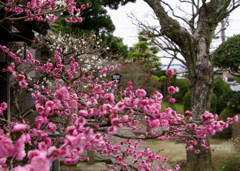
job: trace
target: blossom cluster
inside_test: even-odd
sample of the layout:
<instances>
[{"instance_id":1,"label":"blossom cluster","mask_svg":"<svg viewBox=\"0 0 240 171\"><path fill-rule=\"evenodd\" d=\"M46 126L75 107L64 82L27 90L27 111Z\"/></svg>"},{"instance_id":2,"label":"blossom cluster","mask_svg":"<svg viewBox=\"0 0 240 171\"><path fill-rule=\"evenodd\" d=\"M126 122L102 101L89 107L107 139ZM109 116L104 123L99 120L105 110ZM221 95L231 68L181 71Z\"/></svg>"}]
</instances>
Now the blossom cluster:
<instances>
[{"instance_id":1,"label":"blossom cluster","mask_svg":"<svg viewBox=\"0 0 240 171\"><path fill-rule=\"evenodd\" d=\"M196 139L210 136L228 127L228 125L237 121L237 117L232 118L228 118L227 122L222 121L218 121L218 116L206 111L200 118L200 122L193 122L191 115L184 116L170 108L166 108L161 112L161 105L163 97L161 93L156 90L152 95L148 95L144 89L138 89L134 92L130 80L127 88L121 91L121 98L116 96L117 86L115 81L105 81L93 76L89 75L86 69L82 68L72 56L68 66L64 66L61 59L61 50L55 51L54 56L55 62L42 63L34 59L29 51L27 51L27 60L21 60L8 49L4 46L0 46L1 49L17 62L25 63L34 66L34 71L40 71L48 75L55 87L44 87L37 84L31 84L31 80L26 76L17 70L14 62L2 71L10 72L12 76L19 84L19 88L25 89L30 92L34 101L37 114L34 123L30 123L25 119L12 120L9 125L1 129L0 142L0 166L2 169L18 171L31 169L45 171L49 170L50 163L59 158L63 158L65 164L75 164L80 161L88 159L82 155L84 151L91 151L95 148L98 153L109 156L115 159L116 165L108 166L113 170L131 168L135 168L139 170L179 170L179 165L172 169L157 165L156 162L167 162L168 158L156 154L149 149L138 149L141 142L148 139L155 139L160 141L167 140L176 137L186 137L188 131L195 131L195 136L190 136L192 139L183 138L182 141L186 143L186 150L194 150L197 155L203 149L210 150L210 147L206 145L204 139L201 143L201 149L193 149L199 144ZM144 134L134 137L139 140L134 142L126 135L119 135L117 131L123 127L127 127L131 130L144 130ZM114 144L107 138L110 136L120 136L128 140ZM109 69L105 68L98 73L100 75L113 71L115 67L110 67ZM175 94L175 88L171 85L168 89L170 94ZM7 107L7 103L2 103L0 108L3 112ZM124 160L131 156L133 163L128 163ZM99 121L95 123L90 122L91 118L95 118ZM85 87L85 89L78 91L79 86ZM9 161L15 161L13 165L9 165ZM53 139L51 135L59 135Z\"/></svg>"},{"instance_id":2,"label":"blossom cluster","mask_svg":"<svg viewBox=\"0 0 240 171\"><path fill-rule=\"evenodd\" d=\"M90 6L89 3L83 4L79 7L76 7L76 2L73 0L63 0L65 1L58 0L33 0L27 1L27 3L26 4L20 3L16 4L16 2L11 0L8 0L6 4L4 3L1 5L3 6L5 11L7 12L11 12L17 14L23 14L24 12L26 15L19 18L23 19L25 20L23 21L38 21L43 22L47 21L54 22L58 19L57 15L61 12L67 11L68 12L70 16L65 19L66 22L82 22L82 18L78 16L80 16L83 10L84 10ZM11 17L6 19L11 20ZM14 19L18 18L16 14L16 17Z\"/></svg>"},{"instance_id":3,"label":"blossom cluster","mask_svg":"<svg viewBox=\"0 0 240 171\"><path fill-rule=\"evenodd\" d=\"M173 78L174 74L174 70L173 69L169 69L166 71L166 75L168 76L167 80L168 78L168 82L167 83L169 86L167 89L169 95L166 97L168 98L170 103L175 103L176 101L176 99L172 97L176 92L176 88L174 86L170 86L172 82L169 80Z\"/></svg>"}]
</instances>

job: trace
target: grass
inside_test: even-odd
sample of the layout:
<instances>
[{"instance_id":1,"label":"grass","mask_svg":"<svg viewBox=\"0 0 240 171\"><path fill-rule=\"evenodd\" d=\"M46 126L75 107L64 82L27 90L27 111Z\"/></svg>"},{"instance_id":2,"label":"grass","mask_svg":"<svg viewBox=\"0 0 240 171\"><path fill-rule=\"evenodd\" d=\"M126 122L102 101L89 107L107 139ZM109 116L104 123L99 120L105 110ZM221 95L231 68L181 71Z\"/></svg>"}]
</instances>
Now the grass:
<instances>
[{"instance_id":1,"label":"grass","mask_svg":"<svg viewBox=\"0 0 240 171\"><path fill-rule=\"evenodd\" d=\"M162 107L161 112L163 112L165 108L170 107L174 110L179 114L184 114L184 108L182 104L177 103L173 104L168 102L162 102Z\"/></svg>"},{"instance_id":2,"label":"grass","mask_svg":"<svg viewBox=\"0 0 240 171\"><path fill-rule=\"evenodd\" d=\"M60 167L60 171L75 171L76 166L74 165L69 166L71 165L61 165Z\"/></svg>"}]
</instances>

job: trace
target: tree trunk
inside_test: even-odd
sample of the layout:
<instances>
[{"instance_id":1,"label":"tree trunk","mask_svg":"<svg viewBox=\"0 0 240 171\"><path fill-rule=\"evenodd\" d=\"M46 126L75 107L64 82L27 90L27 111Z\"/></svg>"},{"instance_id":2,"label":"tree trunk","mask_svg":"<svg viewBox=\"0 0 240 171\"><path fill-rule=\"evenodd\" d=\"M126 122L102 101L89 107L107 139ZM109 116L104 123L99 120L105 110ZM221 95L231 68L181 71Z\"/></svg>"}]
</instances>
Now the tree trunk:
<instances>
[{"instance_id":1,"label":"tree trunk","mask_svg":"<svg viewBox=\"0 0 240 171\"><path fill-rule=\"evenodd\" d=\"M186 155L187 159L187 161L186 168L183 170L188 171L213 171L214 169L212 165L211 152L212 151L207 151L202 149L200 146L200 145L196 145L198 146L194 147L193 151L187 151ZM195 154L194 151L198 149L202 150L200 154ZM204 139L206 140L206 145L210 145L209 141L208 139ZM199 139L198 142L198 144L200 144L201 143Z\"/></svg>"},{"instance_id":2,"label":"tree trunk","mask_svg":"<svg viewBox=\"0 0 240 171\"><path fill-rule=\"evenodd\" d=\"M207 44L206 39L200 38L197 45L195 45L196 52L195 56L196 62L187 62L187 65L189 73L190 87L192 91L192 111L194 112L193 117L193 121L198 121L200 117L206 110L210 110L210 102L212 91L214 78L213 80L213 68L210 55L209 54L209 50ZM207 151L202 149L200 145L202 140L198 139L198 145L194 147L193 151L187 151L187 162L186 171L213 171L214 169L212 166L211 151ZM197 149L201 150L201 154L195 154L194 150L198 150ZM206 142L210 145L209 141L206 138Z\"/></svg>"},{"instance_id":3,"label":"tree trunk","mask_svg":"<svg viewBox=\"0 0 240 171\"><path fill-rule=\"evenodd\" d=\"M206 45L206 41L202 40L203 41L198 41L198 45L195 48L197 53L195 54L196 58L195 56L196 61L194 62L188 62L187 60L187 65L189 73L190 87L192 91L192 102L191 100L192 108L193 113L194 111L193 120L198 121L200 116L202 114L207 110L210 110L210 101L213 87L213 83L214 79L213 76L213 68L211 59L208 48Z\"/></svg>"}]
</instances>

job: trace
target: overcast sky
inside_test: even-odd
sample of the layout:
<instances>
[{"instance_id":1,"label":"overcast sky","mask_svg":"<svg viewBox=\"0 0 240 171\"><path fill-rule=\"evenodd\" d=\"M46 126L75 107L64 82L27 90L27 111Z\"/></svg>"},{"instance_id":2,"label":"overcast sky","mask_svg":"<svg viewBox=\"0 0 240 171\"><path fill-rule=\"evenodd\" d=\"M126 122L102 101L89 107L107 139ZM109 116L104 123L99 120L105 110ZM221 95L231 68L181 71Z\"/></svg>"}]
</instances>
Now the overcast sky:
<instances>
[{"instance_id":1,"label":"overcast sky","mask_svg":"<svg viewBox=\"0 0 240 171\"><path fill-rule=\"evenodd\" d=\"M133 25L131 20L127 15L127 14L134 13L141 21L144 19L144 15L147 13L152 12L151 8L142 0L137 0L137 2L135 3L128 3L128 4L124 6L120 6L118 10L109 10L108 8L108 13L111 17L116 28L114 35L118 37L122 37L125 45L126 43L128 46L132 46L133 44L137 43L138 39L137 38L138 31L136 26Z\"/></svg>"},{"instance_id":2,"label":"overcast sky","mask_svg":"<svg viewBox=\"0 0 240 171\"><path fill-rule=\"evenodd\" d=\"M158 22L152 19L145 14L149 14L153 13L151 8L142 0L137 0L137 2L135 3L128 3L127 5L119 7L119 9L117 10L109 10L108 8L108 13L111 17L115 25L116 29L114 33L115 36L123 38L123 42L129 46L129 47L134 45L134 44L138 42L137 36L138 34L138 29L134 24L133 26L131 19L126 15L128 15L132 13L141 21L145 20L150 21L151 24L158 24ZM232 13L229 18L229 26L225 32L227 37L233 36L235 34L240 34L240 8L239 8ZM212 47L217 47L221 42L221 38L217 39L214 39L213 42ZM163 63L167 63L167 61L162 61Z\"/></svg>"}]
</instances>

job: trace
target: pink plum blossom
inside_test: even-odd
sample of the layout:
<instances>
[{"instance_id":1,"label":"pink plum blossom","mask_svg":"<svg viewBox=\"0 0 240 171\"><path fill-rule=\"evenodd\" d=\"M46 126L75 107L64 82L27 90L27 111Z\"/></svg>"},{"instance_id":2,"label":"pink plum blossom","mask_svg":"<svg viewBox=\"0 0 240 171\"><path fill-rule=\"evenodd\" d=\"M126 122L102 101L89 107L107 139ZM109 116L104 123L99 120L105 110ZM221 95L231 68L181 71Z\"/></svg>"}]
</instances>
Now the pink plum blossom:
<instances>
[{"instance_id":1,"label":"pink plum blossom","mask_svg":"<svg viewBox=\"0 0 240 171\"><path fill-rule=\"evenodd\" d=\"M108 128L108 134L110 135L114 135L115 134L117 130L115 126L112 126Z\"/></svg>"},{"instance_id":2,"label":"pink plum blossom","mask_svg":"<svg viewBox=\"0 0 240 171\"><path fill-rule=\"evenodd\" d=\"M137 89L135 95L136 93L136 96L141 98L142 97L146 96L146 91L142 89Z\"/></svg>"},{"instance_id":3,"label":"pink plum blossom","mask_svg":"<svg viewBox=\"0 0 240 171\"><path fill-rule=\"evenodd\" d=\"M69 97L69 93L66 87L61 87L63 88L57 89L56 93L56 97L57 96L59 100L67 100Z\"/></svg>"},{"instance_id":4,"label":"pink plum blossom","mask_svg":"<svg viewBox=\"0 0 240 171\"><path fill-rule=\"evenodd\" d=\"M168 69L166 72L167 76L172 77L174 74L174 70L172 69Z\"/></svg>"},{"instance_id":5,"label":"pink plum blossom","mask_svg":"<svg viewBox=\"0 0 240 171\"><path fill-rule=\"evenodd\" d=\"M169 101L171 103L175 103L176 101L176 99L174 98L170 98Z\"/></svg>"},{"instance_id":6,"label":"pink plum blossom","mask_svg":"<svg viewBox=\"0 0 240 171\"><path fill-rule=\"evenodd\" d=\"M41 151L39 155L35 156L32 158L30 163L32 167L33 167L35 171L49 171L50 169L50 165L49 161L45 155L45 153L44 155Z\"/></svg>"},{"instance_id":7,"label":"pink plum blossom","mask_svg":"<svg viewBox=\"0 0 240 171\"><path fill-rule=\"evenodd\" d=\"M198 149L193 152L196 154L198 154L202 151Z\"/></svg>"},{"instance_id":8,"label":"pink plum blossom","mask_svg":"<svg viewBox=\"0 0 240 171\"><path fill-rule=\"evenodd\" d=\"M172 86L168 87L168 93L171 94L175 94L176 90L176 88Z\"/></svg>"},{"instance_id":9,"label":"pink plum blossom","mask_svg":"<svg viewBox=\"0 0 240 171\"><path fill-rule=\"evenodd\" d=\"M24 124L18 124L14 125L14 126L12 130L14 132L21 131L25 131L28 127L28 125Z\"/></svg>"},{"instance_id":10,"label":"pink plum blossom","mask_svg":"<svg viewBox=\"0 0 240 171\"><path fill-rule=\"evenodd\" d=\"M114 70L114 67L112 65L108 70L108 72L110 72Z\"/></svg>"}]
</instances>

